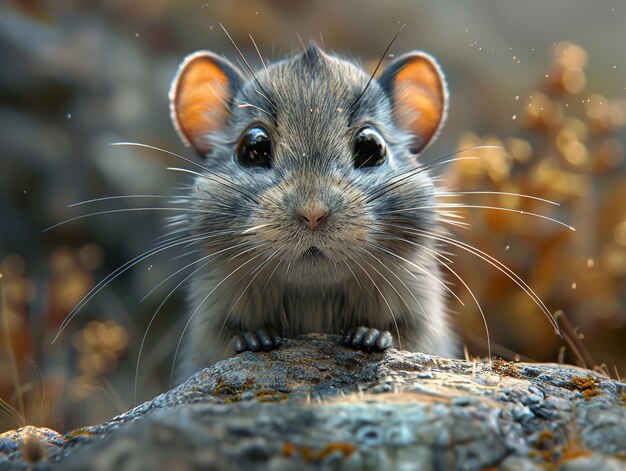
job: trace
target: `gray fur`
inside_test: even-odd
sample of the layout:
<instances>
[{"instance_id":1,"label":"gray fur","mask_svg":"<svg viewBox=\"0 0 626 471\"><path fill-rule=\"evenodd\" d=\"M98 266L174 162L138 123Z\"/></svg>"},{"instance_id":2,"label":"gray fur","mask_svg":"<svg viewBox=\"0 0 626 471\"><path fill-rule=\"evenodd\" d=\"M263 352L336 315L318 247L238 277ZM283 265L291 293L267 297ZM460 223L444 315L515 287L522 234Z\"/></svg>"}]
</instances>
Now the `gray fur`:
<instances>
[{"instance_id":1,"label":"gray fur","mask_svg":"<svg viewBox=\"0 0 626 471\"><path fill-rule=\"evenodd\" d=\"M199 369L235 353L229 342L234 335L269 327L286 338L313 332L340 334L362 325L392 332L396 347L451 357L457 349L445 315L443 287L438 263L427 250L392 237L402 238L434 250L432 241L409 231L437 229L434 209L415 211L410 217L389 211L418 206L434 207L435 188L428 172L414 173L407 182L383 194L390 180L420 165L407 148L412 136L394 126L390 99L375 79L360 100L351 106L370 78L358 66L310 46L305 52L278 62L258 72L234 93L229 123L217 133L208 136L212 151L203 164L210 172L196 178L188 201L191 208L212 213L195 212L177 219L174 223L189 230L189 235L202 236L221 231L233 232L200 242L198 258L205 257L208 264L190 279L189 302L193 317L183 340L183 356L178 365L178 377L183 379ZM252 123L262 123L272 135L274 154L273 169L242 168L233 157L239 137ZM365 124L372 124L386 140L390 159L386 165L364 170L354 169L352 150L354 135ZM308 204L324 206L330 210L329 221L318 231L307 230L294 216L298 208ZM302 257L305 250L314 246L323 252L324 259ZM236 243L243 246L229 251Z\"/></svg>"}]
</instances>

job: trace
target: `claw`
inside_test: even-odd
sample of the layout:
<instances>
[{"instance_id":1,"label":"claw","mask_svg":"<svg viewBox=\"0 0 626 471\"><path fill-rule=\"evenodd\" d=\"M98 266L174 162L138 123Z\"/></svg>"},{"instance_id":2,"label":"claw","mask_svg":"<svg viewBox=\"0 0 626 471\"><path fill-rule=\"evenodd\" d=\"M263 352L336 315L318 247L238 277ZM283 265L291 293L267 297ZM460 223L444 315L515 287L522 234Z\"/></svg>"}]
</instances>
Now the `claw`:
<instances>
[{"instance_id":1,"label":"claw","mask_svg":"<svg viewBox=\"0 0 626 471\"><path fill-rule=\"evenodd\" d=\"M232 343L234 349L237 354L245 351L251 351L255 352L262 351L269 351L279 348L282 344L282 338L275 331L267 329L261 329L253 332L247 332L243 334L237 334L233 336Z\"/></svg>"},{"instance_id":2,"label":"claw","mask_svg":"<svg viewBox=\"0 0 626 471\"><path fill-rule=\"evenodd\" d=\"M393 343L393 339L391 333L388 331L383 331L373 328L362 326L356 328L349 331L344 339L344 344L350 347L367 352L379 351L383 351L391 347Z\"/></svg>"}]
</instances>

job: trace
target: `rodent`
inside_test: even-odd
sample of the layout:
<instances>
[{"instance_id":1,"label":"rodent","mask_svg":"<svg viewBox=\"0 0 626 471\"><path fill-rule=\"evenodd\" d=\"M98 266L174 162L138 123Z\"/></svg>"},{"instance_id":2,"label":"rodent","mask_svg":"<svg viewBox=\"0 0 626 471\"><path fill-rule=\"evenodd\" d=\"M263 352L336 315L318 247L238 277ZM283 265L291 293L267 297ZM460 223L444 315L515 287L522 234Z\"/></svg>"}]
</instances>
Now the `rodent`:
<instances>
[{"instance_id":1,"label":"rodent","mask_svg":"<svg viewBox=\"0 0 626 471\"><path fill-rule=\"evenodd\" d=\"M171 88L170 105L172 120L183 142L203 158L187 199L187 207L194 211L176 218L172 225L190 236L198 258L188 293L191 316L176 374L181 380L214 362L246 350L258 351L279 348L283 339L313 332L343 335L347 346L366 351L381 351L391 346L449 357L456 354L458 345L446 313L444 288L433 241L419 234L438 229L434 180L426 169L421 170L419 155L436 138L445 121L449 99L445 77L434 58L416 50L391 60L376 80L351 61L331 55L312 43L302 52L273 63L247 77L230 61L209 51L194 52L181 63ZM417 206L425 209L402 212Z\"/></svg>"}]
</instances>

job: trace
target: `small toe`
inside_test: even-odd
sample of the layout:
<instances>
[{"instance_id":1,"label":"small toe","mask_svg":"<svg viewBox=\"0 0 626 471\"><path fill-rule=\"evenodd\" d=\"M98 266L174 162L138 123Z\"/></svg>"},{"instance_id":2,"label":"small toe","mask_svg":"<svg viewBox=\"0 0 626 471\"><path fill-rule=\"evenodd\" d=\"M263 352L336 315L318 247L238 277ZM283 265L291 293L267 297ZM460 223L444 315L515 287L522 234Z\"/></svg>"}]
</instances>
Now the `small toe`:
<instances>
[{"instance_id":1,"label":"small toe","mask_svg":"<svg viewBox=\"0 0 626 471\"><path fill-rule=\"evenodd\" d=\"M259 329L256 333L260 346L263 351L268 351L276 348L273 337L270 332L264 329Z\"/></svg>"},{"instance_id":2,"label":"small toe","mask_svg":"<svg viewBox=\"0 0 626 471\"><path fill-rule=\"evenodd\" d=\"M385 331L381 333L381 334L378 338L376 344L377 349L382 351L387 349L391 347L393 342L393 339L391 334L389 331Z\"/></svg>"},{"instance_id":3,"label":"small toe","mask_svg":"<svg viewBox=\"0 0 626 471\"><path fill-rule=\"evenodd\" d=\"M251 332L246 332L244 335L245 340L248 348L247 349L251 351L256 352L260 350L261 346L259 341L255 333Z\"/></svg>"},{"instance_id":4,"label":"small toe","mask_svg":"<svg viewBox=\"0 0 626 471\"><path fill-rule=\"evenodd\" d=\"M355 331L351 341L351 344L356 347L360 347L362 344L363 340L367 334L369 330L367 327L361 326L355 330Z\"/></svg>"},{"instance_id":5,"label":"small toe","mask_svg":"<svg viewBox=\"0 0 626 471\"><path fill-rule=\"evenodd\" d=\"M232 345L236 353L240 353L248 349L247 348L246 342L243 336L239 334L235 335L234 334L232 341Z\"/></svg>"},{"instance_id":6,"label":"small toe","mask_svg":"<svg viewBox=\"0 0 626 471\"><path fill-rule=\"evenodd\" d=\"M373 350L377 347L377 342L381 335L381 332L377 329L372 328L368 330L367 334L364 336L362 344L365 350Z\"/></svg>"},{"instance_id":7,"label":"small toe","mask_svg":"<svg viewBox=\"0 0 626 471\"><path fill-rule=\"evenodd\" d=\"M273 345L274 343L274 348L278 348L282 346L283 344L283 340L281 336L275 331L270 329L269 333L272 339Z\"/></svg>"}]
</instances>

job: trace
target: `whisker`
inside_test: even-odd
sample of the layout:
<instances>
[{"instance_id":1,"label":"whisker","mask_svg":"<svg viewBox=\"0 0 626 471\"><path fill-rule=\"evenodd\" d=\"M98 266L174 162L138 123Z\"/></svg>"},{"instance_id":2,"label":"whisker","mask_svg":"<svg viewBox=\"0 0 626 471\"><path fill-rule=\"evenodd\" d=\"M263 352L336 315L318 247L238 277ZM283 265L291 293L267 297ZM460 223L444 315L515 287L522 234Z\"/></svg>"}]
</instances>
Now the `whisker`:
<instances>
[{"instance_id":1,"label":"whisker","mask_svg":"<svg viewBox=\"0 0 626 471\"><path fill-rule=\"evenodd\" d=\"M301 46L303 51L307 50L306 49L306 47L302 38L299 33L295 32L296 36Z\"/></svg>"},{"instance_id":2,"label":"whisker","mask_svg":"<svg viewBox=\"0 0 626 471\"><path fill-rule=\"evenodd\" d=\"M480 209L495 210L508 212L540 218L560 225L572 231L577 231L574 227L558 220L547 216L528 211L496 206L480 205L470 205L462 203L455 204L453 203L442 203L444 204L436 205L415 207L389 211L388 213L403 213L409 211L426 209L457 208L464 209L462 208Z\"/></svg>"},{"instance_id":3,"label":"whisker","mask_svg":"<svg viewBox=\"0 0 626 471\"><path fill-rule=\"evenodd\" d=\"M260 96L265 99L275 112L276 112L277 108L276 106L269 97L262 92L256 88L254 88L255 93L256 93ZM280 100L280 101L284 103L284 100L278 89L273 90ZM269 115L274 119L275 119L275 115Z\"/></svg>"},{"instance_id":4,"label":"whisker","mask_svg":"<svg viewBox=\"0 0 626 471\"><path fill-rule=\"evenodd\" d=\"M437 221L462 229L466 229L470 228L470 224L468 223L456 221L444 218L436 218Z\"/></svg>"},{"instance_id":5,"label":"whisker","mask_svg":"<svg viewBox=\"0 0 626 471\"><path fill-rule=\"evenodd\" d=\"M240 229L235 228L235 229L220 230L216 230L209 232L205 232L201 235L206 235L211 237L211 238L215 237L231 235L229 236L240 236ZM174 235L176 233L184 232L188 232L190 236L194 235L190 233L188 227L186 227L181 230L177 230L173 231L169 234L164 236L170 235ZM171 238L173 239L168 239L164 241L166 243L171 241L178 240L175 238ZM188 254L193 254L197 249L193 251L188 252ZM182 254L176 257L180 258L185 255ZM192 243L188 244L192 246Z\"/></svg>"},{"instance_id":6,"label":"whisker","mask_svg":"<svg viewBox=\"0 0 626 471\"><path fill-rule=\"evenodd\" d=\"M169 197L161 195L150 195L144 194L146 195L125 195L111 196L91 199L78 202L67 205L67 208L75 207L81 205L104 201L120 199L132 199L136 198L140 199L147 198L157 198L164 199Z\"/></svg>"},{"instance_id":7,"label":"whisker","mask_svg":"<svg viewBox=\"0 0 626 471\"><path fill-rule=\"evenodd\" d=\"M243 103L237 104L238 108L244 108L251 107L258 110L259 111L264 113L271 117L273 117L271 113L260 107L250 103L245 102L241 102Z\"/></svg>"},{"instance_id":8,"label":"whisker","mask_svg":"<svg viewBox=\"0 0 626 471\"><path fill-rule=\"evenodd\" d=\"M557 202L543 198L530 195L510 192L490 191L445 191L444 193L440 193L435 195L437 197L454 197L458 195L498 195L518 197L522 198L535 200L557 206L560 206L561 204Z\"/></svg>"},{"instance_id":9,"label":"whisker","mask_svg":"<svg viewBox=\"0 0 626 471\"><path fill-rule=\"evenodd\" d=\"M158 241L174 235L186 232L190 232L188 227L182 227L165 234L162 234L153 238L153 243L155 243Z\"/></svg>"},{"instance_id":10,"label":"whisker","mask_svg":"<svg viewBox=\"0 0 626 471\"><path fill-rule=\"evenodd\" d=\"M460 220L465 219L463 215L453 211L437 211L437 215L447 217L445 218L450 218L454 219L457 223L461 223L461 221L457 221L455 220ZM468 226L469 226L469 223L462 222L464 223L461 224Z\"/></svg>"},{"instance_id":11,"label":"whisker","mask_svg":"<svg viewBox=\"0 0 626 471\"><path fill-rule=\"evenodd\" d=\"M369 87L379 69L387 54L404 28L406 27L406 23L401 26L399 30L390 42L381 56L378 63L361 93L358 96L350 105L349 108L353 110L356 105L360 100L363 96Z\"/></svg>"},{"instance_id":12,"label":"whisker","mask_svg":"<svg viewBox=\"0 0 626 471\"><path fill-rule=\"evenodd\" d=\"M475 145L454 151L437 158L423 165L428 168L433 164L436 164L448 158L462 153L467 152L474 150L489 149L504 149L504 146L494 145Z\"/></svg>"},{"instance_id":13,"label":"whisker","mask_svg":"<svg viewBox=\"0 0 626 471\"><path fill-rule=\"evenodd\" d=\"M258 229L265 227L271 226L273 224L269 223L265 223L267 224L263 224L252 227L247 229L242 232L241 231L241 235L249 234L252 233Z\"/></svg>"},{"instance_id":14,"label":"whisker","mask_svg":"<svg viewBox=\"0 0 626 471\"><path fill-rule=\"evenodd\" d=\"M197 163L192 160L178 154L174 152L151 145L147 144L132 142L115 142L109 144L112 146L130 146L141 147L153 150L164 153L182 160L192 165L205 171L209 171L209 169Z\"/></svg>"},{"instance_id":15,"label":"whisker","mask_svg":"<svg viewBox=\"0 0 626 471\"><path fill-rule=\"evenodd\" d=\"M71 222L90 217L101 215L126 212L145 211L173 211L195 213L203 213L223 215L233 217L232 213L219 212L208 210L204 210L189 208L155 207L143 207L141 208L125 208L95 212L74 217L65 220L55 224L43 230L44 233L63 225Z\"/></svg>"},{"instance_id":16,"label":"whisker","mask_svg":"<svg viewBox=\"0 0 626 471\"><path fill-rule=\"evenodd\" d=\"M268 69L266 64L264 60L258 47L256 42L251 34L249 34L249 37L257 53L262 65L266 72L268 72Z\"/></svg>"},{"instance_id":17,"label":"whisker","mask_svg":"<svg viewBox=\"0 0 626 471\"><path fill-rule=\"evenodd\" d=\"M185 195L175 195L171 196L157 195L117 195L113 196L107 196L100 198L94 198L66 205L70 208L87 204L120 199L138 199L151 198L166 199L170 200L170 204L187 204L191 202L201 201L214 202L214 199L204 198L199 198L195 196Z\"/></svg>"}]
</instances>

